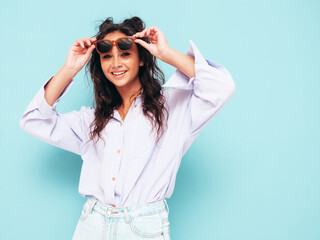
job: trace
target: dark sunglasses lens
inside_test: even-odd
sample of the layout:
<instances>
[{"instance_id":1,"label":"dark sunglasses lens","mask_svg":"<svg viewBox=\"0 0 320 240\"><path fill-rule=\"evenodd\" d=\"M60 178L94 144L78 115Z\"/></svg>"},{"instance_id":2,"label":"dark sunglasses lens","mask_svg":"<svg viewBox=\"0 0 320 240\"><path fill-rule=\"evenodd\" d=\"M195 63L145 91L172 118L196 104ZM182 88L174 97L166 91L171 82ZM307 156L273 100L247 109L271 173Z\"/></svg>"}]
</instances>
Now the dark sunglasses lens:
<instances>
[{"instance_id":1,"label":"dark sunglasses lens","mask_svg":"<svg viewBox=\"0 0 320 240\"><path fill-rule=\"evenodd\" d=\"M124 39L120 39L118 42L118 45L119 49L123 51L128 50L130 50L133 44L133 43L132 39L128 38L122 38Z\"/></svg>"},{"instance_id":2,"label":"dark sunglasses lens","mask_svg":"<svg viewBox=\"0 0 320 240\"><path fill-rule=\"evenodd\" d=\"M112 47L112 43L108 41L100 41L102 42L98 42L97 45L97 50L101 53L105 53L110 51Z\"/></svg>"}]
</instances>

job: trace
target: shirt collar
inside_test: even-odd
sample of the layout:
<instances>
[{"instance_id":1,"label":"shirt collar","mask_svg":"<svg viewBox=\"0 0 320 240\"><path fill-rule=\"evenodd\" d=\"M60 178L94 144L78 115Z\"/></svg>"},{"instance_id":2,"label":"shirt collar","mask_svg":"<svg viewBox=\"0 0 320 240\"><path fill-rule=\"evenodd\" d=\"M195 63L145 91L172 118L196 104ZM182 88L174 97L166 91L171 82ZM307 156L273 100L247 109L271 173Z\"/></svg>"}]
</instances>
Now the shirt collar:
<instances>
[{"instance_id":1,"label":"shirt collar","mask_svg":"<svg viewBox=\"0 0 320 240\"><path fill-rule=\"evenodd\" d=\"M132 104L134 105L132 106L140 106L142 102L142 91L134 100Z\"/></svg>"}]
</instances>

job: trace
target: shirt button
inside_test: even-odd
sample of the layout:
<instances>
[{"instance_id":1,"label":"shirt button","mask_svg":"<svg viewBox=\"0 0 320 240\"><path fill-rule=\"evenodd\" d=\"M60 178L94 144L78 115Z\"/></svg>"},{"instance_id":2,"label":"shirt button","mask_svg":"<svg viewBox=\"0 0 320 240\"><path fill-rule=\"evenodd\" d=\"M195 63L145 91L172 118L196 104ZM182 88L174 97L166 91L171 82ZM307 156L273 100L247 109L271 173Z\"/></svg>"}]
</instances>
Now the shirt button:
<instances>
[{"instance_id":1,"label":"shirt button","mask_svg":"<svg viewBox=\"0 0 320 240\"><path fill-rule=\"evenodd\" d=\"M120 153L120 150L117 150L117 153Z\"/></svg>"},{"instance_id":2,"label":"shirt button","mask_svg":"<svg viewBox=\"0 0 320 240\"><path fill-rule=\"evenodd\" d=\"M115 177L113 177L112 180L115 181Z\"/></svg>"},{"instance_id":3,"label":"shirt button","mask_svg":"<svg viewBox=\"0 0 320 240\"><path fill-rule=\"evenodd\" d=\"M114 207L116 207L116 205L114 204L111 205Z\"/></svg>"},{"instance_id":4,"label":"shirt button","mask_svg":"<svg viewBox=\"0 0 320 240\"><path fill-rule=\"evenodd\" d=\"M120 128L122 125L122 123L120 123Z\"/></svg>"}]
</instances>

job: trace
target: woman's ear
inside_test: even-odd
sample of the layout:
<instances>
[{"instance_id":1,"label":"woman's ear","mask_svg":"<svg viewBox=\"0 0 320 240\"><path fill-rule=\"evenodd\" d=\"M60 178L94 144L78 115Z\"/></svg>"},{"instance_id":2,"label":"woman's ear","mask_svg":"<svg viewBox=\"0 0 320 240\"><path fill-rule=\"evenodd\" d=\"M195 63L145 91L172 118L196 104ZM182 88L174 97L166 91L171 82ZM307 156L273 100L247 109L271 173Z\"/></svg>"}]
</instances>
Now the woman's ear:
<instances>
[{"instance_id":1,"label":"woman's ear","mask_svg":"<svg viewBox=\"0 0 320 240\"><path fill-rule=\"evenodd\" d=\"M144 62L142 61L140 61L139 66L143 66L144 64Z\"/></svg>"}]
</instances>

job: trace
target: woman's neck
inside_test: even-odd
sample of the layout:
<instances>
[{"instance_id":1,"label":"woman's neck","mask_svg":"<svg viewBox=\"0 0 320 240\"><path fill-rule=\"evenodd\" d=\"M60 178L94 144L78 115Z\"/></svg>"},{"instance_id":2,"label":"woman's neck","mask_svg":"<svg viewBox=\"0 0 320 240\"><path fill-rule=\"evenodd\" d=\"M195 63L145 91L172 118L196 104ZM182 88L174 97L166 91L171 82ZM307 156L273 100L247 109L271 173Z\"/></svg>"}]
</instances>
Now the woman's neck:
<instances>
[{"instance_id":1,"label":"woman's neck","mask_svg":"<svg viewBox=\"0 0 320 240\"><path fill-rule=\"evenodd\" d=\"M135 85L131 86L116 87L123 101L122 107L125 108L130 108L131 105L134 100L141 92L142 87L140 81L138 81Z\"/></svg>"},{"instance_id":2,"label":"woman's neck","mask_svg":"<svg viewBox=\"0 0 320 240\"><path fill-rule=\"evenodd\" d=\"M132 96L127 102L124 101L122 105L117 108L117 109L122 120L123 121L124 121L127 114L134 100L138 95L139 97L139 93L141 92L140 90L138 91L134 94Z\"/></svg>"}]
</instances>

